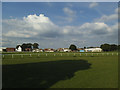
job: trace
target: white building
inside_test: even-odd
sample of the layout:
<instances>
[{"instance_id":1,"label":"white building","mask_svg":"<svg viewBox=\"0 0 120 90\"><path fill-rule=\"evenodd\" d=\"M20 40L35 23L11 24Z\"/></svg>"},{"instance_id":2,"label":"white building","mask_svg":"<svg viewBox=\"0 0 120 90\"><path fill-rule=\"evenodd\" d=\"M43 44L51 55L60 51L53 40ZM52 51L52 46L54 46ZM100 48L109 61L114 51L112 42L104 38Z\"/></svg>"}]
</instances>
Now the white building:
<instances>
[{"instance_id":1,"label":"white building","mask_svg":"<svg viewBox=\"0 0 120 90\"><path fill-rule=\"evenodd\" d=\"M20 46L15 50L18 52L22 52L22 47Z\"/></svg>"},{"instance_id":2,"label":"white building","mask_svg":"<svg viewBox=\"0 0 120 90\"><path fill-rule=\"evenodd\" d=\"M5 49L6 49L6 47L0 47L0 52L4 51L2 50Z\"/></svg>"},{"instance_id":3,"label":"white building","mask_svg":"<svg viewBox=\"0 0 120 90\"><path fill-rule=\"evenodd\" d=\"M90 49L85 49L85 52L102 52L102 49L100 48L88 48Z\"/></svg>"},{"instance_id":4,"label":"white building","mask_svg":"<svg viewBox=\"0 0 120 90\"><path fill-rule=\"evenodd\" d=\"M69 52L72 51L68 48L63 48L63 52Z\"/></svg>"},{"instance_id":5,"label":"white building","mask_svg":"<svg viewBox=\"0 0 120 90\"><path fill-rule=\"evenodd\" d=\"M44 49L45 52L55 52L55 49L49 48Z\"/></svg>"},{"instance_id":6,"label":"white building","mask_svg":"<svg viewBox=\"0 0 120 90\"><path fill-rule=\"evenodd\" d=\"M33 49L32 52L43 52L43 49Z\"/></svg>"}]
</instances>

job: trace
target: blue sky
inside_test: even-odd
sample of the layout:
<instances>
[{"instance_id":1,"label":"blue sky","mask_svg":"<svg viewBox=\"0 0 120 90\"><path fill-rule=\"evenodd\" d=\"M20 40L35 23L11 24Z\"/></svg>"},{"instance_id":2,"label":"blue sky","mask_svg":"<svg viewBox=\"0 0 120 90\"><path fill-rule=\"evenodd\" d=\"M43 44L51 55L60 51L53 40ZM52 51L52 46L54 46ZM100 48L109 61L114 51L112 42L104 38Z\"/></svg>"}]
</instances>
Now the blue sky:
<instances>
[{"instance_id":1,"label":"blue sky","mask_svg":"<svg viewBox=\"0 0 120 90\"><path fill-rule=\"evenodd\" d=\"M114 2L85 2L78 2L74 3L66 2L57 3L49 2L37 2L33 3L27 2L19 2L13 3L3 2L2 5L3 26L3 46L10 47L14 47L18 44L22 44L24 42L29 42L34 43L32 42L37 42L39 43L41 48L49 48L47 47L54 48L65 47L69 47L70 44L75 44L79 47L90 46L99 46L100 44L107 43L118 43L117 32L117 15L118 3Z\"/></svg>"},{"instance_id":2,"label":"blue sky","mask_svg":"<svg viewBox=\"0 0 120 90\"><path fill-rule=\"evenodd\" d=\"M113 2L99 3L99 5L94 8L89 8L89 6L90 2L71 3L65 3L63 2L59 3L61 2L53 3L51 2L47 3L37 2L39 3L33 2L35 3L31 2L25 2L27 3L23 2L24 3L20 2L13 3L11 2L9 3L3 2L3 19L7 19L11 18L12 15L12 18L23 18L23 17L31 14L35 14L38 15L42 13L43 14L48 17L54 22L56 23L57 21L59 25L60 20L61 21L59 17L63 17L67 15L63 12L63 8L66 7L68 7L77 13L76 14L75 22L70 25L76 24L75 25L81 24L85 22L90 22L94 20L92 19L98 18L103 15L108 15L114 13L114 10L118 7L116 1L114 4Z\"/></svg>"}]
</instances>

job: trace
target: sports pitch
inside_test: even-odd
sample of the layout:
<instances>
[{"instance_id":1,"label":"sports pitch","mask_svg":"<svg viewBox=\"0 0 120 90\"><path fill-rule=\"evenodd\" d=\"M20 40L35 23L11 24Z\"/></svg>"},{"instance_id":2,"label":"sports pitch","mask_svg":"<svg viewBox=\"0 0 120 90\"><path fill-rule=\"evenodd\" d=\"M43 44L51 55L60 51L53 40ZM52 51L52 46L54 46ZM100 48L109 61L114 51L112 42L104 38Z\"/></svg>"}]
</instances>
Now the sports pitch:
<instances>
[{"instance_id":1,"label":"sports pitch","mask_svg":"<svg viewBox=\"0 0 120 90\"><path fill-rule=\"evenodd\" d=\"M2 81L3 88L117 88L118 86L118 53L116 52L112 52L110 53L18 53L9 53L9 55L3 55L2 64L3 74L2 72L3 83Z\"/></svg>"}]
</instances>

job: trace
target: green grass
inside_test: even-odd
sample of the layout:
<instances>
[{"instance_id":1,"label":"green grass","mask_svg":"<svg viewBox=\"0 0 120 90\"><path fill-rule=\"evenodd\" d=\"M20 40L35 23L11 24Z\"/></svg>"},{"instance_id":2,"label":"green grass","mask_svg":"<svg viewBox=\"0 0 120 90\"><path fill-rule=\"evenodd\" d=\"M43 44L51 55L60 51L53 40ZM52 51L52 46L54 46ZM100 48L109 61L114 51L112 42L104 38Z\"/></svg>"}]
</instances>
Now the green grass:
<instances>
[{"instance_id":1,"label":"green grass","mask_svg":"<svg viewBox=\"0 0 120 90\"><path fill-rule=\"evenodd\" d=\"M28 55L24 55L22 58L21 55L14 55L13 59L11 55L5 55L2 62L3 66L3 71L2 75L3 79L2 86L3 84L3 88L117 88L118 86L118 57L115 51L113 55L109 53L109 55L106 54L106 52L103 56L102 53L98 54L99 55L95 54L92 57L91 53L87 53L87 57L85 53L82 53L81 57L79 53L69 53L62 53L62 55L61 57L61 53L39 53L40 54L38 57L38 53L34 53L36 54L31 53L32 56Z\"/></svg>"}]
</instances>

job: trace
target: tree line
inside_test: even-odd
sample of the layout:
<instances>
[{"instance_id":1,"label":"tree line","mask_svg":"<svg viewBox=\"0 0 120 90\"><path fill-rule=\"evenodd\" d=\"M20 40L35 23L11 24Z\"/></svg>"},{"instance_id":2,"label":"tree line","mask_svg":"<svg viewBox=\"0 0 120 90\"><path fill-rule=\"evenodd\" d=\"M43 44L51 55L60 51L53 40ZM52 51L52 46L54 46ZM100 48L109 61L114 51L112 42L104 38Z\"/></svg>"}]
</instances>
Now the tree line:
<instances>
[{"instance_id":1,"label":"tree line","mask_svg":"<svg viewBox=\"0 0 120 90\"><path fill-rule=\"evenodd\" d=\"M120 52L120 45L112 44L103 44L99 46L101 47L100 48L104 51L118 51L119 50ZM77 49L76 45L72 44L71 44L69 48L70 49L73 51L76 51ZM94 47L84 47L84 49L89 48L96 48Z\"/></svg>"},{"instance_id":2,"label":"tree line","mask_svg":"<svg viewBox=\"0 0 120 90\"><path fill-rule=\"evenodd\" d=\"M120 45L113 44L109 44L105 43L105 44L100 45L100 48L104 51L115 51L119 50L120 52ZM22 51L26 51L26 48L28 48L32 50L33 49L38 49L39 47L38 48L39 44L37 43L33 43L35 44L29 43L23 43L22 45L17 45L16 48L19 48L17 47L21 46L22 50ZM73 44L71 44L69 48L70 49L73 51L77 51L77 46ZM92 48L94 47L90 47L88 48ZM86 48L85 46L84 49Z\"/></svg>"},{"instance_id":3,"label":"tree line","mask_svg":"<svg viewBox=\"0 0 120 90\"><path fill-rule=\"evenodd\" d=\"M120 45L112 44L103 44L99 47L102 48L103 51L118 51L119 50L120 52Z\"/></svg>"},{"instance_id":4,"label":"tree line","mask_svg":"<svg viewBox=\"0 0 120 90\"><path fill-rule=\"evenodd\" d=\"M26 51L26 48L29 48L30 50L34 49L38 49L39 47L38 48L39 44L37 43L33 43L35 44L29 43L24 43L21 45L17 45L16 48L18 48L20 46L22 49L22 51Z\"/></svg>"}]
</instances>

